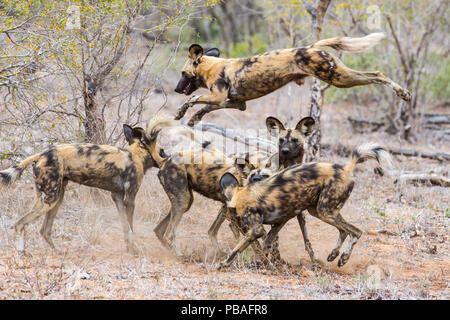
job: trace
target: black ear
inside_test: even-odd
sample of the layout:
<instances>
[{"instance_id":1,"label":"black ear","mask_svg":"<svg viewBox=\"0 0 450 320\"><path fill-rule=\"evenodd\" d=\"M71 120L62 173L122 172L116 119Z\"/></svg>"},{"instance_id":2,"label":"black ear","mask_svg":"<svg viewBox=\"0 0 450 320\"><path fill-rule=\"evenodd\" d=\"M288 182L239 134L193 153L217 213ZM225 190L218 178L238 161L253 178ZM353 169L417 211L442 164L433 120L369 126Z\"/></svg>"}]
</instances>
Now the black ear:
<instances>
[{"instance_id":1,"label":"black ear","mask_svg":"<svg viewBox=\"0 0 450 320\"><path fill-rule=\"evenodd\" d=\"M129 144L131 144L133 140L132 131L133 133L133 128L130 126L126 124L123 124L123 130L125 138Z\"/></svg>"},{"instance_id":2,"label":"black ear","mask_svg":"<svg viewBox=\"0 0 450 320\"><path fill-rule=\"evenodd\" d=\"M136 127L132 128L132 127L124 123L123 128L125 137L128 143L131 144L136 140L138 140L145 144L147 141L147 139L145 135L145 131L144 129L140 127Z\"/></svg>"},{"instance_id":3,"label":"black ear","mask_svg":"<svg viewBox=\"0 0 450 320\"><path fill-rule=\"evenodd\" d=\"M225 196L228 200L231 200L233 192L233 189L239 186L238 180L237 180L235 176L230 173L226 172L221 178L219 183L222 191Z\"/></svg>"},{"instance_id":4,"label":"black ear","mask_svg":"<svg viewBox=\"0 0 450 320\"><path fill-rule=\"evenodd\" d=\"M313 131L315 127L315 120L311 117L306 117L302 119L301 119L298 124L297 124L295 129L299 131L305 137L310 135Z\"/></svg>"},{"instance_id":5,"label":"black ear","mask_svg":"<svg viewBox=\"0 0 450 320\"><path fill-rule=\"evenodd\" d=\"M210 48L212 49L208 49L204 54L204 55L209 56L219 57L220 55L220 50L217 48Z\"/></svg>"},{"instance_id":6,"label":"black ear","mask_svg":"<svg viewBox=\"0 0 450 320\"><path fill-rule=\"evenodd\" d=\"M188 52L189 52L188 56L196 62L199 63L200 61L200 59L203 55L203 49L200 45L196 44L192 44L189 48Z\"/></svg>"},{"instance_id":7,"label":"black ear","mask_svg":"<svg viewBox=\"0 0 450 320\"><path fill-rule=\"evenodd\" d=\"M278 130L278 132L285 130L285 128L283 124L277 119L273 117L269 116L266 120L266 125L267 129L269 132L273 132L273 130Z\"/></svg>"}]
</instances>

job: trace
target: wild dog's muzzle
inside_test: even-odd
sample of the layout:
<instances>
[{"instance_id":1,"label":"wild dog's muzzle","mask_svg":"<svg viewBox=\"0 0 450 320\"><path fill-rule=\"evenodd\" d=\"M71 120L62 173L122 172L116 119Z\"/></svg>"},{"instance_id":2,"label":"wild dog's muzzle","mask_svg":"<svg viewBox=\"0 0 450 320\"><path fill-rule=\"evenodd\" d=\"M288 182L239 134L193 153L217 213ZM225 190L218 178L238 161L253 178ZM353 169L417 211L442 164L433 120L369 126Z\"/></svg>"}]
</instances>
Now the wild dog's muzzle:
<instances>
[{"instance_id":1,"label":"wild dog's muzzle","mask_svg":"<svg viewBox=\"0 0 450 320\"><path fill-rule=\"evenodd\" d=\"M184 73L182 76L177 85L175 89L175 92L182 94L189 95L193 93L196 89L198 89L195 78L191 78L187 77Z\"/></svg>"}]
</instances>

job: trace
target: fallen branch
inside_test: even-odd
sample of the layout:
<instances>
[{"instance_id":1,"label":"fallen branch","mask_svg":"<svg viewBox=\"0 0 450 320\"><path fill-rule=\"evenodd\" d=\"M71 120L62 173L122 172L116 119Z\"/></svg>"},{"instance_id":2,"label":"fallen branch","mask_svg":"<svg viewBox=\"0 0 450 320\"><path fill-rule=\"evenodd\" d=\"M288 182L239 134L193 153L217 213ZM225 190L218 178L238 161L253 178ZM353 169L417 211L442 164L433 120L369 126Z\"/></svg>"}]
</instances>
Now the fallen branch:
<instances>
[{"instance_id":1,"label":"fallen branch","mask_svg":"<svg viewBox=\"0 0 450 320\"><path fill-rule=\"evenodd\" d=\"M366 126L372 127L371 128L370 132L374 132L378 130L385 125L385 123L381 121L376 121L359 119L350 117L346 118L351 124L356 131L361 132L361 133L365 131L361 129Z\"/></svg>"},{"instance_id":2,"label":"fallen branch","mask_svg":"<svg viewBox=\"0 0 450 320\"><path fill-rule=\"evenodd\" d=\"M450 154L443 153L437 152L428 152L419 150L390 147L388 149L392 154L408 156L427 158L442 161L446 160L449 161L450 159Z\"/></svg>"},{"instance_id":3,"label":"fallen branch","mask_svg":"<svg viewBox=\"0 0 450 320\"><path fill-rule=\"evenodd\" d=\"M450 179L443 176L440 176L435 174L413 173L411 174L401 174L400 176L395 179L394 184L401 183L409 182L416 183L421 183L441 186L446 187L450 187Z\"/></svg>"},{"instance_id":4,"label":"fallen branch","mask_svg":"<svg viewBox=\"0 0 450 320\"><path fill-rule=\"evenodd\" d=\"M398 155L427 158L435 160L444 161L450 161L450 154L443 153L437 152L430 152L412 149L407 149L391 147L387 147L388 151L393 154ZM351 153L354 150L348 146L338 143L333 145L329 144L322 144L322 149L331 151L341 156L348 157Z\"/></svg>"},{"instance_id":5,"label":"fallen branch","mask_svg":"<svg viewBox=\"0 0 450 320\"><path fill-rule=\"evenodd\" d=\"M200 122L193 127L194 130L205 131L215 133L227 138L235 140L248 146L256 146L257 144L259 150L263 149L265 152L272 153L278 151L276 143L272 141L258 137L250 136L245 136L239 133L232 129L224 128L215 124L210 123ZM187 120L181 120L182 124L187 126Z\"/></svg>"}]
</instances>

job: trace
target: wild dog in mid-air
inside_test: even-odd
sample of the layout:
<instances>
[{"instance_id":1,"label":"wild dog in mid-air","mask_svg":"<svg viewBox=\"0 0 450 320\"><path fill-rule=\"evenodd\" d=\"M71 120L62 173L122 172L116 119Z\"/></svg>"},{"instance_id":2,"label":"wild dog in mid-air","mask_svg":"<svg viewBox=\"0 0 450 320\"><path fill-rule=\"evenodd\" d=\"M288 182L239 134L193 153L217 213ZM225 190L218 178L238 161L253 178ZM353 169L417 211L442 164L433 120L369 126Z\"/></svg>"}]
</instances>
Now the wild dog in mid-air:
<instances>
[{"instance_id":1,"label":"wild dog in mid-air","mask_svg":"<svg viewBox=\"0 0 450 320\"><path fill-rule=\"evenodd\" d=\"M384 37L384 33L373 33L361 38L339 37L321 40L307 47L293 48L277 50L247 58L224 59L219 57L220 53L219 49L215 48L204 51L200 45L196 44L191 45L188 51L188 58L182 70L182 75L175 89L177 93L190 95L199 88L206 88L210 90L209 94L192 96L185 104L178 109L175 119L181 119L189 108L196 104L203 104L207 105L193 115L188 124L192 127L196 121L200 121L206 113L223 108L246 109L246 101L258 98L270 93L292 81L299 85L303 85L307 77L312 76L340 88L344 88L372 84L379 84L388 86L401 98L406 101L410 101L411 93L378 71L366 72L353 70L345 66L341 60L320 48L325 46L342 51L356 52L365 50L373 46Z\"/></svg>"},{"instance_id":2,"label":"wild dog in mid-air","mask_svg":"<svg viewBox=\"0 0 450 320\"><path fill-rule=\"evenodd\" d=\"M348 245L338 261L338 267L343 266L349 259L353 248L362 233L359 229L345 221L341 216L340 211L350 195L354 185L351 175L356 165L367 159L376 159L381 166L390 166L392 160L390 154L382 147L375 143L366 143L356 148L353 152L350 160L345 166L329 163L309 163L291 166L258 183L250 184L246 187L240 187L236 178L230 173L224 174L220 180L220 185L223 193L227 200L227 207L235 209L236 219L246 233L230 254L226 260L221 263L220 267L229 266L237 254L243 251L252 243L265 234L263 224L273 225L264 240L264 249L269 250L274 238L287 221L295 217L299 218L302 211L307 209L310 214L335 227L339 230L339 240L327 258L329 262L333 261L339 254L340 249L347 236L351 236ZM316 261L315 255L302 224L299 220L305 242L305 247L313 263Z\"/></svg>"},{"instance_id":3,"label":"wild dog in mid-air","mask_svg":"<svg viewBox=\"0 0 450 320\"><path fill-rule=\"evenodd\" d=\"M71 144L63 144L51 147L47 150L29 157L17 165L0 172L0 180L2 184L9 185L19 178L26 167L33 163L33 171L36 195L32 209L14 225L17 241L17 250L25 252L25 226L41 216L46 215L40 232L51 248L57 251L51 237L51 230L53 222L64 197L65 189L69 181L110 191L118 211L123 230L128 251L136 253L137 249L134 242L133 227L133 217L136 195L145 173L149 168L157 166L152 157L150 151L155 149L155 141L147 138L144 129L137 127L133 128L125 124L123 128L125 137L129 144L128 149L122 149L114 146L83 143ZM162 149L155 152L163 154Z\"/></svg>"}]
</instances>

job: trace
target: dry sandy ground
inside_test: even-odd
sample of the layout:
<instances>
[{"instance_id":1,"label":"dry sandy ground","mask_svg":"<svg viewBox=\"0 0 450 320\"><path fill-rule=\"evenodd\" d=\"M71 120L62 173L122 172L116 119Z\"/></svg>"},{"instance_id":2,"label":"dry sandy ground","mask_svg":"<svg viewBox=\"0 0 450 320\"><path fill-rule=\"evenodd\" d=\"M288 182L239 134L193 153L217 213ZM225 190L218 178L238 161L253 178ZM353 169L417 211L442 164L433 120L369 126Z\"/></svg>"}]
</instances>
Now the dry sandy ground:
<instances>
[{"instance_id":1,"label":"dry sandy ground","mask_svg":"<svg viewBox=\"0 0 450 320\"><path fill-rule=\"evenodd\" d=\"M137 198L135 217L135 231L141 252L137 257L126 253L121 227L116 210L108 194L71 183L53 228L53 238L56 245L63 253L53 253L39 234L41 219L27 228L27 248L31 257L19 256L14 248L13 225L30 207L34 193L28 173L10 189L2 189L0 196L0 299L272 299L449 299L450 270L449 243L450 189L436 186L393 185L394 177L373 175L374 162L361 165L355 174L356 187L341 213L347 220L364 231L348 263L342 268L337 268L337 262L326 263L322 270L312 270L296 219L290 221L280 233L280 251L288 265L281 268L255 266L250 249L243 253L232 267L222 271L216 271L217 262L224 257L215 256L207 235L207 231L221 205L196 194L192 209L184 216L177 233L177 242L186 259L180 260L162 247L153 232L154 225L169 211L169 203L156 177L156 168L148 172ZM360 134L353 132L345 117L349 115L368 118L378 113L364 106L327 105L323 112L323 141L353 146L365 141L376 141L393 146L450 152L449 145L422 131L417 145L409 145L384 133ZM307 99L302 88L288 86L276 93L249 104L247 112L220 111L205 117L206 121L236 128L243 125L255 128L264 128L264 118L269 115L277 116L293 125L298 121L299 115L294 106L302 105L301 114L307 115ZM338 230L312 217L308 216L307 223L313 247L323 262L337 240ZM395 157L399 169L427 171L436 170L448 175L449 164L436 161L417 158ZM219 233L219 241L224 251L229 251L235 242L226 222ZM162 112L173 112L184 98L175 95ZM378 286L371 285L373 281L366 272L369 267L379 271L380 281ZM347 159L325 151L322 160L345 163ZM148 117L159 107L157 98L154 105L148 108Z\"/></svg>"}]
</instances>

